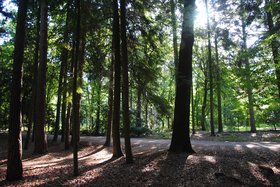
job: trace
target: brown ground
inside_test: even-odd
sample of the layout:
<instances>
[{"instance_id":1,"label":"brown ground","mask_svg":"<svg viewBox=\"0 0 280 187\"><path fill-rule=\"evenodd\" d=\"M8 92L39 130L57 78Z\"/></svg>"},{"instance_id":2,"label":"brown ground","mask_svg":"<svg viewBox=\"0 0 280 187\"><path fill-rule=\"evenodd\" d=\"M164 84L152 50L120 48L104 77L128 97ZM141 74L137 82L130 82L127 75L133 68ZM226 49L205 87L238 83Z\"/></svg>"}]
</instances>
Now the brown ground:
<instances>
[{"instance_id":1,"label":"brown ground","mask_svg":"<svg viewBox=\"0 0 280 187\"><path fill-rule=\"evenodd\" d=\"M106 148L102 146L104 139L103 137L82 137L79 155L79 166L80 176L73 178L72 165L72 156L71 151L64 151L62 144L49 143L49 153L45 155L32 155L32 148L23 154L24 180L16 182L5 182L6 158L5 160L6 150L5 142L6 138L0 135L0 186L110 186L280 186L280 143L267 140L278 140L280 134L266 133L253 135L250 142L246 142L242 139L238 142L226 142L229 140L219 138L233 135L222 135L214 139L220 141L209 141L213 139L208 135L199 133L192 138L193 149L197 152L193 155L181 154L169 154L167 151L171 140L132 138L133 151L135 158L134 164L126 165L124 157L117 159L111 159L111 148ZM271 137L264 142L258 142L264 134Z\"/></svg>"}]
</instances>

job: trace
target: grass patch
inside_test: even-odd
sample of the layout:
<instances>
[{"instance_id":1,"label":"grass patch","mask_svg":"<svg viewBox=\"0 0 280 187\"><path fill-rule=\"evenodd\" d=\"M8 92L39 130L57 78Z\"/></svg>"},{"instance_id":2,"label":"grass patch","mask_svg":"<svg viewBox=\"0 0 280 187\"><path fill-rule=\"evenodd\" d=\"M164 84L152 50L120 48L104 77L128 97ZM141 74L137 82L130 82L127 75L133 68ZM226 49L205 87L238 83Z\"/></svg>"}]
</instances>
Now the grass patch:
<instances>
[{"instance_id":1,"label":"grass patch","mask_svg":"<svg viewBox=\"0 0 280 187\"><path fill-rule=\"evenodd\" d=\"M225 141L236 142L243 141L247 141L247 138L238 136L239 135L231 134L229 135L224 135L220 137L217 137L217 140L220 141Z\"/></svg>"}]
</instances>

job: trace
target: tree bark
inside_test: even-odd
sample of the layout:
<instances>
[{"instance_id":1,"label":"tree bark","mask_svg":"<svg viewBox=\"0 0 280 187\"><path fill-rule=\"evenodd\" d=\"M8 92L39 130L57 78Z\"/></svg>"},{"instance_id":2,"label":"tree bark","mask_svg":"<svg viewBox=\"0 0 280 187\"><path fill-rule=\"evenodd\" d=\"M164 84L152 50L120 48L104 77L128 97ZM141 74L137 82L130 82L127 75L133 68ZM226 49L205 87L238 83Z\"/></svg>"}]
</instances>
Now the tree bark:
<instances>
[{"instance_id":1,"label":"tree bark","mask_svg":"<svg viewBox=\"0 0 280 187\"><path fill-rule=\"evenodd\" d=\"M126 163L133 163L133 157L131 148L130 133L130 125L129 104L129 89L128 68L128 57L127 46L126 25L127 25L126 20L126 0L121 0L120 4L121 8L121 28L122 48L122 76L123 80L122 85L122 101L123 117L124 135L125 141L125 145Z\"/></svg>"},{"instance_id":2,"label":"tree bark","mask_svg":"<svg viewBox=\"0 0 280 187\"><path fill-rule=\"evenodd\" d=\"M72 100L73 106L73 125L72 129L73 145L73 164L74 176L78 176L79 175L78 166L78 128L80 124L79 117L80 112L79 109L79 101L77 92L78 80L78 76L79 68L78 70L79 64L79 55L80 49L79 51L80 43L80 0L76 0L75 3L76 19L76 29L75 48L75 55L74 66L73 85L73 102Z\"/></svg>"},{"instance_id":3,"label":"tree bark","mask_svg":"<svg viewBox=\"0 0 280 187\"><path fill-rule=\"evenodd\" d=\"M211 34L209 18L208 4L207 0L205 0L206 9L207 19L207 25L208 47L208 60L209 76L209 80L210 98L210 120L211 136L215 136L214 121L214 111L213 94L213 66L211 50Z\"/></svg>"},{"instance_id":4,"label":"tree bark","mask_svg":"<svg viewBox=\"0 0 280 187\"><path fill-rule=\"evenodd\" d=\"M175 73L175 77L176 75L176 74L178 66L178 60L179 62L178 55L179 57L178 52L177 33L177 29L176 12L176 4L175 0L170 0L171 14L172 26L173 42L174 57Z\"/></svg>"},{"instance_id":5,"label":"tree bark","mask_svg":"<svg viewBox=\"0 0 280 187\"><path fill-rule=\"evenodd\" d=\"M36 115L36 119L35 126L36 124L35 138L34 153L37 154L43 154L47 152L47 143L45 131L46 113L46 84L47 62L47 45L48 39L47 41L48 33L48 9L46 0L41 0L40 3L41 14L40 23L40 39L39 56L38 75L37 88L36 109L37 114Z\"/></svg>"},{"instance_id":6,"label":"tree bark","mask_svg":"<svg viewBox=\"0 0 280 187\"><path fill-rule=\"evenodd\" d=\"M142 109L141 94L141 89L139 84L138 83L137 94L137 109L136 113L137 111L136 116L136 126L138 127L142 127L142 117L141 112L142 114Z\"/></svg>"},{"instance_id":7,"label":"tree bark","mask_svg":"<svg viewBox=\"0 0 280 187\"><path fill-rule=\"evenodd\" d=\"M243 80L246 82L246 91L248 99L248 100L249 120L251 129L251 132L256 132L255 118L254 113L254 105L252 89L251 76L249 61L249 60L246 54L245 55L244 61L245 65L245 79L247 80ZM247 40L246 27L245 22L243 16L242 19L242 38L243 42L242 49L243 53L246 53L247 51Z\"/></svg>"},{"instance_id":8,"label":"tree bark","mask_svg":"<svg viewBox=\"0 0 280 187\"><path fill-rule=\"evenodd\" d=\"M204 88L204 94L202 106L201 111L201 129L202 131L206 131L205 122L205 113L207 101L208 87L208 82L207 78L208 74L206 73L205 73ZM207 70L204 71L206 72Z\"/></svg>"},{"instance_id":9,"label":"tree bark","mask_svg":"<svg viewBox=\"0 0 280 187\"><path fill-rule=\"evenodd\" d=\"M118 4L118 0L113 0L113 34L114 54L115 63L114 67L115 71L114 88L114 103L113 124L113 129L112 127L113 135L113 157L118 158L122 156L123 156L123 154L121 150L120 135L119 129L120 123L120 87L121 71L120 54L120 50L119 21Z\"/></svg>"},{"instance_id":10,"label":"tree bark","mask_svg":"<svg viewBox=\"0 0 280 187\"><path fill-rule=\"evenodd\" d=\"M32 94L31 98L30 115L28 125L28 129L25 143L24 148L24 149L28 150L30 138L32 127L34 128L36 116L36 93L37 87L36 89L37 84L38 68L38 56L40 37L40 33L39 35L40 29L40 8L39 8L36 6L38 13L37 17L37 21L36 26L37 26L37 30L36 35L37 33L36 44L34 54L33 72L32 87ZM32 136L34 135L34 131L33 132ZM35 3L36 5L38 4L36 3Z\"/></svg>"},{"instance_id":11,"label":"tree bark","mask_svg":"<svg viewBox=\"0 0 280 187\"><path fill-rule=\"evenodd\" d=\"M219 133L223 132L222 113L222 105L221 98L222 100L221 95L221 84L220 69L219 58L218 53L219 55L218 50L218 35L216 31L215 38L215 49L216 61L217 73L216 71L217 79L217 92L218 108L218 131Z\"/></svg>"},{"instance_id":12,"label":"tree bark","mask_svg":"<svg viewBox=\"0 0 280 187\"><path fill-rule=\"evenodd\" d=\"M110 70L109 90L108 104L109 108L108 113L107 125L106 134L106 140L104 146L105 146L109 147L111 143L112 124L113 106L113 93L114 85L113 87L114 77L114 56L112 52L112 60Z\"/></svg>"},{"instance_id":13,"label":"tree bark","mask_svg":"<svg viewBox=\"0 0 280 187\"><path fill-rule=\"evenodd\" d=\"M278 90L278 97L280 100L280 62L279 47L279 43L275 37L273 37L270 44L271 46L272 51L273 59L275 66L276 79ZM276 31L273 21L273 19L271 11L267 10L266 13L267 17L267 21L268 29L270 35L276 34L277 29ZM268 0L265 0L265 4L267 7L268 3L269 5Z\"/></svg>"},{"instance_id":14,"label":"tree bark","mask_svg":"<svg viewBox=\"0 0 280 187\"><path fill-rule=\"evenodd\" d=\"M8 155L7 166L6 179L9 181L13 181L22 179L23 174L22 161L22 146L21 142L22 138L21 128L22 124L21 105L21 97L22 75L22 69L24 53L25 28L25 24L27 15L27 1L20 1L18 9L17 21L15 41L14 57L12 77L11 93L10 108L9 133L8 142Z\"/></svg>"},{"instance_id":15,"label":"tree bark","mask_svg":"<svg viewBox=\"0 0 280 187\"><path fill-rule=\"evenodd\" d=\"M101 105L100 107L101 103L101 85L102 83L100 79L97 84L98 84L97 87L97 106L96 119L96 123L95 134L98 135L99 135L100 131L99 133L100 129L100 111Z\"/></svg>"},{"instance_id":16,"label":"tree bark","mask_svg":"<svg viewBox=\"0 0 280 187\"><path fill-rule=\"evenodd\" d=\"M171 144L169 150L170 152L181 153L183 152L188 153L194 153L191 144L189 135L190 121L190 100L191 96L192 76L192 49L194 41L193 26L194 20L195 0L184 0L184 8L183 21L181 42L179 54L178 73L176 77L176 95L175 100L174 121L172 137Z\"/></svg>"}]
</instances>

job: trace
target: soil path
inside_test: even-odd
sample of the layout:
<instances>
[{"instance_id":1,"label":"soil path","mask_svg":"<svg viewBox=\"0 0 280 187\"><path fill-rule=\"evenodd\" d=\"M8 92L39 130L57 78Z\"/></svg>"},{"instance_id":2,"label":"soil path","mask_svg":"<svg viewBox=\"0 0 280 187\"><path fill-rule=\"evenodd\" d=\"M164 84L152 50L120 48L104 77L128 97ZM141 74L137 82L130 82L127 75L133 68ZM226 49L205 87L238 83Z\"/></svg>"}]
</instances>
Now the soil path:
<instances>
[{"instance_id":1,"label":"soil path","mask_svg":"<svg viewBox=\"0 0 280 187\"><path fill-rule=\"evenodd\" d=\"M185 154L169 154L168 149L171 141L167 139L157 139L131 138L132 146L135 162L129 165L125 163L125 156L118 159L112 159L112 148L103 147L105 137L99 137L81 136L81 142L79 154L79 168L80 174L77 178L73 176L72 161L72 150L64 151L63 144L50 142L49 147L49 153L45 155L32 155L32 146L29 151L24 151L23 157L24 177L23 181L11 182L5 181L6 158L0 158L0 186L108 186L195 186L280 186L280 142L222 142L199 140L192 140L192 144L196 154L189 155ZM51 135L47 138L51 140Z\"/></svg>"}]
</instances>

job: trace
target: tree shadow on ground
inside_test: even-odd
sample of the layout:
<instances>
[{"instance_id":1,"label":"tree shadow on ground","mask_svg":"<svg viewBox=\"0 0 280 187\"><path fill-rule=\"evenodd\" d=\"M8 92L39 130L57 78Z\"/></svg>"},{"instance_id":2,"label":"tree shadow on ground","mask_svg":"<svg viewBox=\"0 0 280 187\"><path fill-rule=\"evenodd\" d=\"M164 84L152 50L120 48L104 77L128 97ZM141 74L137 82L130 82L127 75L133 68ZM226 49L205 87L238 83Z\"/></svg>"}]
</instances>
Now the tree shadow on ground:
<instances>
[{"instance_id":1,"label":"tree shadow on ground","mask_svg":"<svg viewBox=\"0 0 280 187\"><path fill-rule=\"evenodd\" d=\"M31 173L25 169L25 176L23 181L14 183L9 183L4 181L0 181L0 186L11 185L17 186L28 185L60 186L64 185L69 186L142 186L226 186L280 186L280 172L274 172L279 169L279 153L270 149L263 147L253 147L249 144L242 144L236 143L229 146L220 145L218 146L195 145L194 148L198 153L192 155L182 154L171 154L166 150L167 144L163 150L164 145L151 142L151 144L141 146L135 144L133 148L135 160L133 164L126 164L125 157L114 159L111 158L111 148L106 148L101 145L89 146L82 147L83 154L79 158L79 169L80 175L76 177L73 176L73 165L72 157L62 158L64 154L69 156L72 152L62 153L56 152L49 153L61 158L60 161L49 162L50 166L34 167Z\"/></svg>"}]
</instances>

